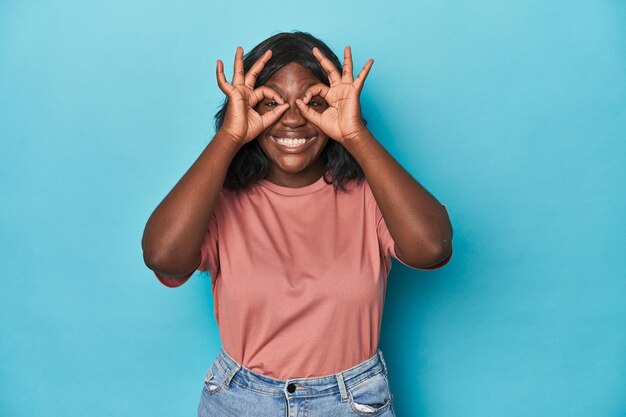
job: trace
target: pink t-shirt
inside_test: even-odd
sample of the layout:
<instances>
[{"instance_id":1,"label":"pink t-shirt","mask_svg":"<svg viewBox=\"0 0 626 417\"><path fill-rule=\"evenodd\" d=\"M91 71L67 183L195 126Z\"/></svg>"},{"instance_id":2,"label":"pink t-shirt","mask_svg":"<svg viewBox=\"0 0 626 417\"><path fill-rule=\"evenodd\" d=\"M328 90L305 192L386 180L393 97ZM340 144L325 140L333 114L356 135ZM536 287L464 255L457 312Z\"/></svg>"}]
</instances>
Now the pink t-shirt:
<instances>
[{"instance_id":1,"label":"pink t-shirt","mask_svg":"<svg viewBox=\"0 0 626 417\"><path fill-rule=\"evenodd\" d=\"M322 376L345 370L373 356L378 346L388 274L391 268L391 256L397 259L393 241L366 179L359 186L354 179L346 185L350 192L337 191L321 177L316 183L298 188L280 186L263 179L241 194L223 188L217 200L201 250L202 258L198 271L210 271L215 313L223 348L231 357L253 371L279 379ZM182 285L187 279L170 278L154 273L165 286L172 287ZM437 265L428 269L443 267L450 257Z\"/></svg>"}]
</instances>

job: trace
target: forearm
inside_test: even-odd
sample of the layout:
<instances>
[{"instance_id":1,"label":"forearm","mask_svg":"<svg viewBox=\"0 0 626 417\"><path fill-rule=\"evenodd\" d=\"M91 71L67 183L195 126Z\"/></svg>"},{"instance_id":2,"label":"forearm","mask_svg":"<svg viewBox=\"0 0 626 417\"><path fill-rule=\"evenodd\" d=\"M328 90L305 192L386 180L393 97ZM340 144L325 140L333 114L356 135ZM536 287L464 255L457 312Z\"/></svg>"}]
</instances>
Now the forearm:
<instances>
[{"instance_id":1,"label":"forearm","mask_svg":"<svg viewBox=\"0 0 626 417\"><path fill-rule=\"evenodd\" d=\"M344 141L343 145L357 161L362 168L391 235L396 244L396 252L400 257L417 265L424 265L434 262L450 253L451 249L452 227L447 212L435 198L424 188L389 154L368 129L363 129L360 135Z\"/></svg>"},{"instance_id":2,"label":"forearm","mask_svg":"<svg viewBox=\"0 0 626 417\"><path fill-rule=\"evenodd\" d=\"M228 167L241 145L219 131L184 175L156 208L148 220L143 234L142 245L144 261L148 267L173 275L181 275L195 270L200 261L200 250L216 201L225 179Z\"/></svg>"}]
</instances>

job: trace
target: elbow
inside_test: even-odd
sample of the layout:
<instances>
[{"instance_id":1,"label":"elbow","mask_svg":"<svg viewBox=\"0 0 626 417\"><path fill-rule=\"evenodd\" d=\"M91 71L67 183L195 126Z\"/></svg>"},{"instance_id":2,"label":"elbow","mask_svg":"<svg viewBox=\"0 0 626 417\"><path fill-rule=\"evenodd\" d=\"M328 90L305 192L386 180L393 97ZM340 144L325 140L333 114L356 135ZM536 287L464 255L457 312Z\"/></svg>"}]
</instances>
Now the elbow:
<instances>
[{"instance_id":1,"label":"elbow","mask_svg":"<svg viewBox=\"0 0 626 417\"><path fill-rule=\"evenodd\" d=\"M174 253L156 245L149 244L145 241L142 241L143 260L145 265L150 269L157 272L164 271L180 270L180 262L183 257L179 254ZM184 266L185 266L189 263L186 262Z\"/></svg>"},{"instance_id":2,"label":"elbow","mask_svg":"<svg viewBox=\"0 0 626 417\"><path fill-rule=\"evenodd\" d=\"M424 257L421 261L414 264L416 268L425 269L436 269L440 268L449 262L451 258L452 254L452 245L450 241L442 241L440 244L436 245L434 249L430 251L428 256Z\"/></svg>"},{"instance_id":3,"label":"elbow","mask_svg":"<svg viewBox=\"0 0 626 417\"><path fill-rule=\"evenodd\" d=\"M450 260L452 256L452 246L449 246L449 252L443 252L437 257L432 258L430 264L422 267L422 269L431 270L438 269L442 267L447 264Z\"/></svg>"},{"instance_id":4,"label":"elbow","mask_svg":"<svg viewBox=\"0 0 626 417\"><path fill-rule=\"evenodd\" d=\"M145 237L142 242L143 259L144 263L154 274L163 285L170 288L175 288L184 284L193 274L195 270L191 271L191 268L186 267L182 267L172 260L175 259L180 261L180 257L175 257L162 251L157 251L153 247L146 244ZM182 271L189 271L191 272L180 272Z\"/></svg>"},{"instance_id":5,"label":"elbow","mask_svg":"<svg viewBox=\"0 0 626 417\"><path fill-rule=\"evenodd\" d=\"M436 246L436 252L441 260L448 258L452 252L452 231L450 228L450 234L444 238L440 240Z\"/></svg>"},{"instance_id":6,"label":"elbow","mask_svg":"<svg viewBox=\"0 0 626 417\"><path fill-rule=\"evenodd\" d=\"M450 228L450 234L440 239L432 246L433 248L430 253L432 254L431 256L432 264L438 264L447 259L451 257L452 251L452 231Z\"/></svg>"},{"instance_id":7,"label":"elbow","mask_svg":"<svg viewBox=\"0 0 626 417\"><path fill-rule=\"evenodd\" d=\"M430 269L439 267L445 264L451 258L452 252L452 245L447 243L443 244L431 245L429 250L404 251L396 245L394 249L397 257L404 263L418 269Z\"/></svg>"},{"instance_id":8,"label":"elbow","mask_svg":"<svg viewBox=\"0 0 626 417\"><path fill-rule=\"evenodd\" d=\"M449 217L447 217L447 208L443 206L446 212L447 221L443 229L440 229L439 234L433 241L431 245L431 249L430 253L432 254L433 258L440 262L450 257L452 253L452 247L453 229Z\"/></svg>"},{"instance_id":9,"label":"elbow","mask_svg":"<svg viewBox=\"0 0 626 417\"><path fill-rule=\"evenodd\" d=\"M428 269L436 266L437 267L446 263L451 258L452 252L452 242L450 238L444 238L435 243L430 246L431 249L424 252L418 257L416 257L413 263L418 268Z\"/></svg>"},{"instance_id":10,"label":"elbow","mask_svg":"<svg viewBox=\"0 0 626 417\"><path fill-rule=\"evenodd\" d=\"M159 270L164 263L163 261L163 257L159 255L154 251L150 249L144 249L143 254L143 259L144 263L149 269L154 270Z\"/></svg>"},{"instance_id":11,"label":"elbow","mask_svg":"<svg viewBox=\"0 0 626 417\"><path fill-rule=\"evenodd\" d=\"M446 245L445 250L441 250L436 257L432 258L434 259L431 266L440 265L442 265L446 263L450 260L453 251L451 242L450 243Z\"/></svg>"},{"instance_id":12,"label":"elbow","mask_svg":"<svg viewBox=\"0 0 626 417\"><path fill-rule=\"evenodd\" d=\"M144 262L147 267L158 274L165 275L175 278L187 278L200 267L202 256L200 250L196 255L185 261L181 256L176 256L157 254L148 251L144 253Z\"/></svg>"},{"instance_id":13,"label":"elbow","mask_svg":"<svg viewBox=\"0 0 626 417\"><path fill-rule=\"evenodd\" d=\"M154 240L150 238L147 227L146 228L143 235L141 240L141 244L144 264L150 269L154 270L157 265L159 264L159 260L163 258L159 251L155 249L157 246Z\"/></svg>"},{"instance_id":14,"label":"elbow","mask_svg":"<svg viewBox=\"0 0 626 417\"><path fill-rule=\"evenodd\" d=\"M443 230L439 229L437 234L426 239L415 245L412 250L403 251L396 246L396 253L401 252L400 256L406 264L410 265L420 269L430 269L433 267L437 268L447 263L451 257L452 253L452 240L453 230L448 218L447 224Z\"/></svg>"}]
</instances>

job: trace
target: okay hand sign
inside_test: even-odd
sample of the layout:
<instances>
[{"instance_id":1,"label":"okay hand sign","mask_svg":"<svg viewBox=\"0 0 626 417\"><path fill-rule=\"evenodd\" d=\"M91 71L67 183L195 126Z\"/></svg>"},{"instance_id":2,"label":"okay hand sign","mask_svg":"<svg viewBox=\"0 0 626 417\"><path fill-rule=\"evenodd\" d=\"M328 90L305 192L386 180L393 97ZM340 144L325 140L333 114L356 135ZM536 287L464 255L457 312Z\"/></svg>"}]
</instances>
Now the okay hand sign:
<instances>
[{"instance_id":1,"label":"okay hand sign","mask_svg":"<svg viewBox=\"0 0 626 417\"><path fill-rule=\"evenodd\" d=\"M284 112L289 106L276 91L266 86L254 87L257 77L271 57L272 51L268 50L261 58L252 65L247 74L244 75L243 48L238 46L236 50L232 83L228 83L224 74L224 66L221 60L217 60L216 76L219 87L228 97L228 104L224 120L220 129L238 143L244 144L254 139L263 131L281 117ZM255 105L265 98L270 98L280 104L272 110L262 115L254 110Z\"/></svg>"},{"instance_id":2,"label":"okay hand sign","mask_svg":"<svg viewBox=\"0 0 626 417\"><path fill-rule=\"evenodd\" d=\"M362 120L359 98L364 82L375 60L369 58L355 80L353 76L353 66L350 46L345 46L344 53L343 73L340 75L337 69L333 64L317 47L313 47L313 53L327 74L330 83L330 87L320 82L308 88L305 94L304 100L297 99L296 103L304 117L317 126L327 135L340 143L347 139L353 139L366 127ZM328 104L326 110L320 113L307 105L311 99L319 94Z\"/></svg>"}]
</instances>

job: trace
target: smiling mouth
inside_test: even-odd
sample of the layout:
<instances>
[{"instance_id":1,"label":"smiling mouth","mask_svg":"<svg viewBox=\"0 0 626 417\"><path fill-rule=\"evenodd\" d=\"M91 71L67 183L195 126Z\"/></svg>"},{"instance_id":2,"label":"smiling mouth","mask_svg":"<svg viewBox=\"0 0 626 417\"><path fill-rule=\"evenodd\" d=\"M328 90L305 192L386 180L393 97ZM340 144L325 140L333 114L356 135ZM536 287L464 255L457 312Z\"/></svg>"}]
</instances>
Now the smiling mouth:
<instances>
[{"instance_id":1,"label":"smiling mouth","mask_svg":"<svg viewBox=\"0 0 626 417\"><path fill-rule=\"evenodd\" d=\"M271 139L282 149L292 151L298 151L302 150L309 145L309 143L316 139L317 135L309 137L295 138L282 138L270 135Z\"/></svg>"}]
</instances>

